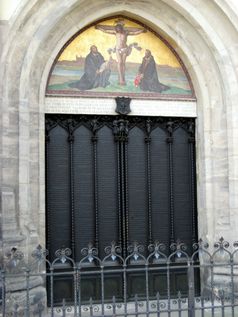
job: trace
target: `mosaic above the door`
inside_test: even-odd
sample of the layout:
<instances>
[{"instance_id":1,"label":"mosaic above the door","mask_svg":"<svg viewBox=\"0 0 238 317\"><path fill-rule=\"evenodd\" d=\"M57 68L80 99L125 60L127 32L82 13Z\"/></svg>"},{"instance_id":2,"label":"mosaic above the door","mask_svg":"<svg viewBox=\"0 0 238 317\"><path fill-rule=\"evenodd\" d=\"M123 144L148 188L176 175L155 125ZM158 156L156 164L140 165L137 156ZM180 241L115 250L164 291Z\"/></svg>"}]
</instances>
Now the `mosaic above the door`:
<instances>
[{"instance_id":1,"label":"mosaic above the door","mask_svg":"<svg viewBox=\"0 0 238 317\"><path fill-rule=\"evenodd\" d=\"M121 17L102 21L88 27L75 36L66 44L57 57L52 67L48 81L46 95L55 96L65 95L68 96L103 97L126 96L133 98L170 99L195 99L193 88L188 73L176 52L167 41L147 27L137 22Z\"/></svg>"}]
</instances>

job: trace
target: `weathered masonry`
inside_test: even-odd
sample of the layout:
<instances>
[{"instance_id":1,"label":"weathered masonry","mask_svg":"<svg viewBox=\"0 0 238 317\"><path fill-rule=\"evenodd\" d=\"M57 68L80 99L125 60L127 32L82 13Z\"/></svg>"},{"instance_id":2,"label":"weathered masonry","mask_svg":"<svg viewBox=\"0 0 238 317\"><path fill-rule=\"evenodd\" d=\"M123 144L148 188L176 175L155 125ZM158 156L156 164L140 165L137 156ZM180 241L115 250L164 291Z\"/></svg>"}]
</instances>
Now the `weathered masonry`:
<instances>
[{"instance_id":1,"label":"weathered masonry","mask_svg":"<svg viewBox=\"0 0 238 317\"><path fill-rule=\"evenodd\" d=\"M10 20L1 22L0 31L3 35L0 76L1 116L0 126L1 134L1 195L0 228L2 259L11 247L22 248L27 255L38 244L49 247L52 252L64 245L73 249L75 262L81 258L77 252L89 240L102 249L112 238L120 242L125 254L127 245L137 239L146 244L158 238L168 245L177 239L192 241L200 237L209 242L215 241L221 236L230 241L237 241L238 206L237 99L237 67L238 17L236 1L181 1L113 1L101 0L89 3L78 0L56 1L43 1L23 0ZM91 66L92 81L80 80L86 72L86 57L96 52L95 46L104 59L95 71ZM116 113L116 100L118 96L131 98L130 113ZM46 285L38 278L32 285L33 292L45 295ZM152 65L150 72L153 83L146 76L148 65ZM73 55L62 55L69 46ZM24 288L24 283L18 282L18 291ZM206 282L206 276L202 276L201 285ZM77 46L77 38L85 45ZM119 33L124 34L118 44ZM216 280L225 283L223 277ZM159 75L156 80L155 69Z\"/></svg>"}]
</instances>

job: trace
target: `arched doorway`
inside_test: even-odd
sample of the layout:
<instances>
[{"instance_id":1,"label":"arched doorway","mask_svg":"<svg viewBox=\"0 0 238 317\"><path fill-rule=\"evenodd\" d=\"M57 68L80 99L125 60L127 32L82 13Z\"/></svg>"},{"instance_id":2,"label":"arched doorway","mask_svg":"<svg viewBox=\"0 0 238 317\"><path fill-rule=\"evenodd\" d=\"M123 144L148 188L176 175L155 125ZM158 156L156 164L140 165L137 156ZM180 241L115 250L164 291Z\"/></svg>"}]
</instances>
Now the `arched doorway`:
<instances>
[{"instance_id":1,"label":"arched doorway","mask_svg":"<svg viewBox=\"0 0 238 317\"><path fill-rule=\"evenodd\" d=\"M99 18L122 12L135 17L149 25L155 30L161 32L173 42L189 70L196 88L198 117L196 127L198 136L197 141L198 204L199 236L213 242L219 234L231 241L236 240L237 206L237 195L235 195L237 184L236 173L237 159L235 143L237 138L236 121L236 90L237 82L235 65L237 60L234 41L237 36L236 15L230 3L203 3L199 7L195 1L187 1L186 5L175 0L166 3L162 1L132 1L122 5L120 1L110 4L106 1L89 5L79 0L73 0L65 6L65 2L57 3L28 1L27 7L23 4L7 27L6 32L7 36L2 55L3 65L1 72L2 112L3 120L1 126L2 131L3 165L2 182L3 186L2 197L7 199L2 216L11 214L15 224L9 231L7 226L2 228L13 240L4 239L4 245L12 245L12 241L16 241L30 252L38 242L45 244L45 160L44 131L45 113L53 112L50 105L59 106L59 99L45 98L45 87L50 67L62 45L76 32ZM84 113L81 103L77 103L77 107L72 103L71 111ZM64 110L60 106L58 112L69 112L68 103ZM150 115L150 107L148 107L143 115ZM93 114L93 108L91 99L88 103ZM7 203L11 196L11 204ZM233 33L234 37L226 36Z\"/></svg>"},{"instance_id":2,"label":"arched doorway","mask_svg":"<svg viewBox=\"0 0 238 317\"><path fill-rule=\"evenodd\" d=\"M64 248L71 248L75 262L82 260L81 250L91 243L103 258L105 248L115 241L119 246L125 259L128 255L130 245L137 241L145 246L145 255L148 246L155 241L160 241L168 247L177 241L185 242L191 250L197 238L196 172L195 155L195 118L176 118L176 109L170 118L159 116L158 110L151 116L136 116L137 100L141 98L147 102L168 99L178 104L186 99L188 108L195 99L189 76L181 60L166 40L153 34L150 29L122 17L100 21L72 38L61 51L52 67L47 89L47 95L59 97L65 95L80 97L91 96L95 98L128 95L135 99L134 111L116 110L121 114L117 116L115 110L109 115L87 115L87 108L84 115L48 114L46 118L46 196L47 244L52 260L57 249ZM105 60L105 50L104 45L108 45L108 39L92 37L100 29L119 38L132 36L132 45L125 41L123 49L128 50L125 75L121 74L117 45L113 56L113 48L106 47L109 57ZM96 278L87 278L84 283L83 300L100 298ZM128 296L143 295L143 276L135 274L129 277ZM178 270L173 275L171 279L172 294L182 289L186 294L187 285L186 274ZM107 281L110 292L104 296L122 297L122 286L119 275L113 275ZM65 289L69 290L68 298L70 298L70 281L61 277L55 283L59 301L65 294ZM151 290L151 296L156 294L156 288L160 284L162 294L166 292L162 285L165 275L152 276L155 281ZM133 55L133 49L143 52L139 58ZM81 70L81 75L76 79L71 73ZM116 28L119 24L123 30L117 33ZM149 34L140 38L139 34L149 32ZM163 52L158 56L156 48ZM84 48L87 42L89 52ZM135 36L138 42L133 42ZM133 59L128 61L132 54Z\"/></svg>"}]
</instances>

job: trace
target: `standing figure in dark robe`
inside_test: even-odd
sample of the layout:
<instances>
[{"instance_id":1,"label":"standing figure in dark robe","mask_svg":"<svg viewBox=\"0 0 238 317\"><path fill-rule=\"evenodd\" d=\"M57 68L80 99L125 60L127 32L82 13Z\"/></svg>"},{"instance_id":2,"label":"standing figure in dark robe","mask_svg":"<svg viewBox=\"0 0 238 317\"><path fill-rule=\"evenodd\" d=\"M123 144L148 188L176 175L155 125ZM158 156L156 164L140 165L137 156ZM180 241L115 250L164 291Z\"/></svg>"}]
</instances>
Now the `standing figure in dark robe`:
<instances>
[{"instance_id":1,"label":"standing figure in dark robe","mask_svg":"<svg viewBox=\"0 0 238 317\"><path fill-rule=\"evenodd\" d=\"M84 68L84 73L80 79L79 81L70 84L69 86L73 88L76 88L80 90L88 90L99 87L104 87L104 88L110 84L109 79L111 71L110 70L110 62L111 61L105 62L104 58L101 53L99 53L96 46L92 45L90 49L90 53L86 56Z\"/></svg>"},{"instance_id":2,"label":"standing figure in dark robe","mask_svg":"<svg viewBox=\"0 0 238 317\"><path fill-rule=\"evenodd\" d=\"M139 69L139 75L138 73L137 78L139 81L139 86L141 90L145 91L158 92L160 93L165 90L169 89L169 87L165 85L160 83L158 77L156 66L156 64L153 56L152 55L150 50L146 49L145 54L143 58L142 63Z\"/></svg>"}]
</instances>

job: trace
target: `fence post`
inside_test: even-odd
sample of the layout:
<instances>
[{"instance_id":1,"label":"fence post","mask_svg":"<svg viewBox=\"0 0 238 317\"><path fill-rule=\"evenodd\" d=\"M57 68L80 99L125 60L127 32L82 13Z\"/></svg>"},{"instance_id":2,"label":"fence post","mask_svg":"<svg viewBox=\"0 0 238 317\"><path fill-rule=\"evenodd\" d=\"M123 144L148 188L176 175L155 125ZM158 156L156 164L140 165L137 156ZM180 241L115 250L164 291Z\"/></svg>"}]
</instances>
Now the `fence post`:
<instances>
[{"instance_id":1,"label":"fence post","mask_svg":"<svg viewBox=\"0 0 238 317\"><path fill-rule=\"evenodd\" d=\"M5 272L2 268L1 272L0 287L1 287L0 292L1 290L1 297L0 299L1 305L0 305L2 309L0 311L1 312L3 317L5 317L6 311L6 297L5 290L6 292L5 282L6 284L5 276Z\"/></svg>"},{"instance_id":2,"label":"fence post","mask_svg":"<svg viewBox=\"0 0 238 317\"><path fill-rule=\"evenodd\" d=\"M195 317L195 293L194 276L194 267L192 262L189 262L188 265L188 290L189 288L188 297L188 317Z\"/></svg>"}]
</instances>

